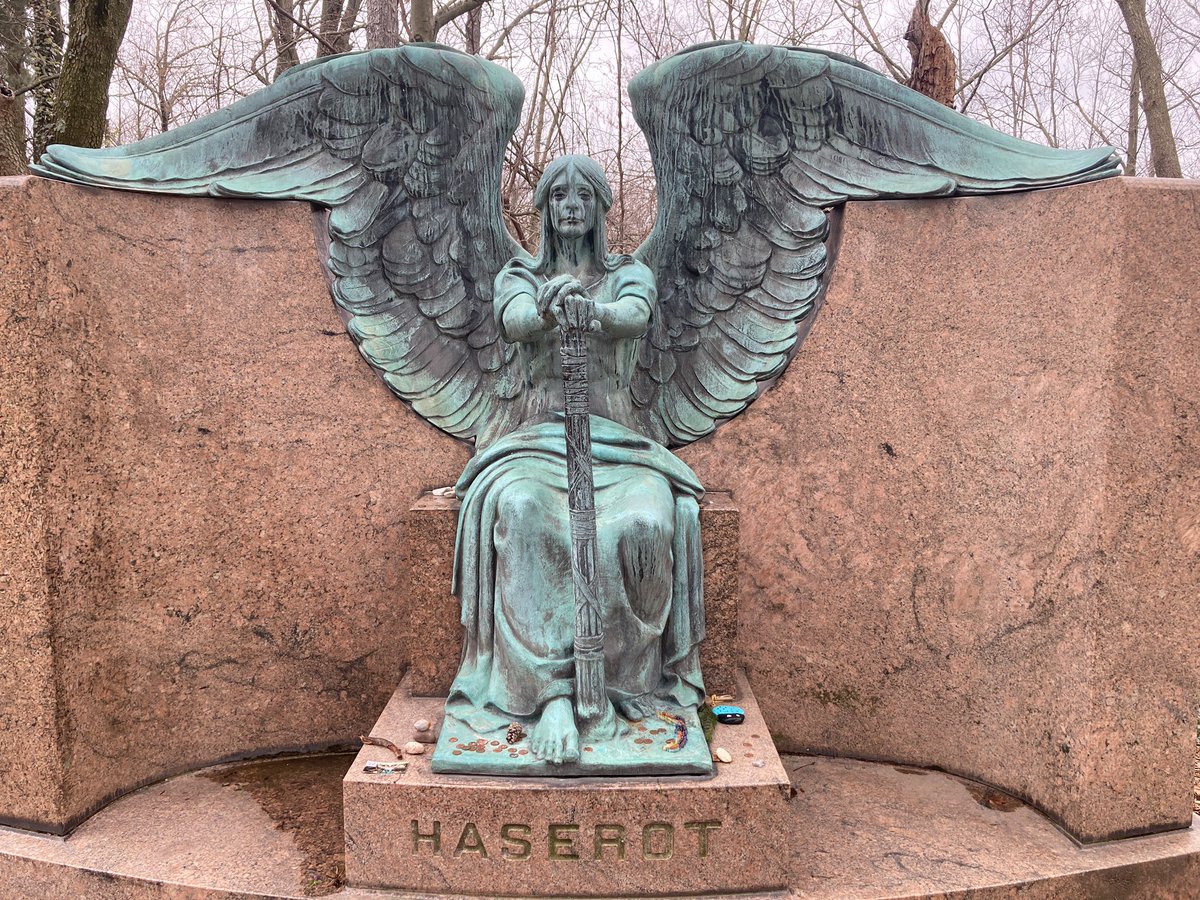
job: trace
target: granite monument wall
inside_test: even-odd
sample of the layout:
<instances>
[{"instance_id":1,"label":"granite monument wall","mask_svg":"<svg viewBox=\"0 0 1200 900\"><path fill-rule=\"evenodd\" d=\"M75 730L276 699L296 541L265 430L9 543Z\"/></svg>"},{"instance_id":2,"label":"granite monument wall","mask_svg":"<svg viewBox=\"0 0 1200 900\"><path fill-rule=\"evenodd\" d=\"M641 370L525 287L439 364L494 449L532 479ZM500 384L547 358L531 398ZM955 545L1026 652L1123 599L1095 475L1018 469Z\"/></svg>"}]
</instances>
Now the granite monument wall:
<instances>
[{"instance_id":1,"label":"granite monument wall","mask_svg":"<svg viewBox=\"0 0 1200 900\"><path fill-rule=\"evenodd\" d=\"M1066 190L988 198L850 205L826 303L789 370L740 418L681 454L711 488L730 491L741 514L739 652L780 748L935 766L980 779L1030 800L1085 841L1188 825L1199 672L1196 588L1200 525L1196 284L1200 282L1200 184L1120 179ZM374 720L410 661L422 654L458 655L458 648L415 641L402 580L406 513L423 490L453 482L468 454L394 400L358 357L325 295L307 206L109 193L32 179L0 179L0 821L61 833L119 793L166 775L234 756L351 743Z\"/></svg>"}]
</instances>

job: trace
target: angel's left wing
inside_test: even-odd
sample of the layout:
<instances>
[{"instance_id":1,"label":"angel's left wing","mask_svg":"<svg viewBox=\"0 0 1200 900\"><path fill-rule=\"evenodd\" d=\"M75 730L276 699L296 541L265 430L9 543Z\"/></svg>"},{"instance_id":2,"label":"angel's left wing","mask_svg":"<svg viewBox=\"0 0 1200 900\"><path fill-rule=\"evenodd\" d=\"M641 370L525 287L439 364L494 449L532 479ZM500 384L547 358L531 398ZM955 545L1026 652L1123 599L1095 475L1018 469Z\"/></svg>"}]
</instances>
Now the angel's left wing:
<instances>
[{"instance_id":1,"label":"angel's left wing","mask_svg":"<svg viewBox=\"0 0 1200 900\"><path fill-rule=\"evenodd\" d=\"M177 194L307 200L329 209L327 266L333 298L361 354L393 392L436 427L481 447L519 424L521 376L515 348L501 340L492 307L493 278L506 261L521 250L505 230L501 213L500 180L504 148L518 122L523 90L516 76L480 58L435 45L409 45L329 58L294 68L269 87L205 118L136 144L98 150L51 146L34 172L88 185Z\"/></svg>"},{"instance_id":2,"label":"angel's left wing","mask_svg":"<svg viewBox=\"0 0 1200 900\"><path fill-rule=\"evenodd\" d=\"M756 396L761 384L783 372L819 296L826 265L826 208L850 200L978 194L1072 184L1118 174L1113 150L1061 151L1025 142L991 130L845 57L813 50L722 42L683 51L641 71L629 85L635 116L647 136L658 181L658 216L653 230L636 255L655 272L660 299L640 348L632 389L643 431L668 446L681 446L711 432L720 421L740 413Z\"/></svg>"}]
</instances>

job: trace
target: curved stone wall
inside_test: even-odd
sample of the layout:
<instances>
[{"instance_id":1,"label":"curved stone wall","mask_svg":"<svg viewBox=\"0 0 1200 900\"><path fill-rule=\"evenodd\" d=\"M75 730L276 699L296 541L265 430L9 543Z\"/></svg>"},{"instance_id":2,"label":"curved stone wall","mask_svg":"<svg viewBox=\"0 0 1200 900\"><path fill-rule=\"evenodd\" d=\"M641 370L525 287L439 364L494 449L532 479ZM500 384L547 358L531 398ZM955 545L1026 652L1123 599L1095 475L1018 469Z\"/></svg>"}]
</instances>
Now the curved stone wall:
<instances>
[{"instance_id":1,"label":"curved stone wall","mask_svg":"<svg viewBox=\"0 0 1200 900\"><path fill-rule=\"evenodd\" d=\"M1195 185L1121 180L1067 190L984 199L858 204L846 210L841 251L824 309L787 373L743 416L682 454L711 488L730 490L742 513L740 651L775 736L783 748L937 766L994 783L1032 801L1086 841L1188 824L1197 685L1195 603L1200 527L1196 420L1198 320L1192 298L1200 257ZM113 796L159 777L232 756L352 742L374 720L414 652L457 654L458 648L406 647L403 514L422 490L454 481L467 451L420 421L376 383L344 335L323 287L306 206L124 195L29 179L0 179L0 461L0 520L16 523L0 539L0 821L63 832Z\"/></svg>"}]
</instances>

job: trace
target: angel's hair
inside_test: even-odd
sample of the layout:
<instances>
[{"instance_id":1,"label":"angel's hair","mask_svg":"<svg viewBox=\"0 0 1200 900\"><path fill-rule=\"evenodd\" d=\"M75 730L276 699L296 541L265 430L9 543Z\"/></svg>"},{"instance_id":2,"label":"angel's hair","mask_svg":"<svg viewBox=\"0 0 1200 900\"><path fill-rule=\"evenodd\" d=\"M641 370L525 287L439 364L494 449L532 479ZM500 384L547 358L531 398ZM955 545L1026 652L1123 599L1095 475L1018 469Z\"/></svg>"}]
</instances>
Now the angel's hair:
<instances>
[{"instance_id":1,"label":"angel's hair","mask_svg":"<svg viewBox=\"0 0 1200 900\"><path fill-rule=\"evenodd\" d=\"M613 202L612 192L603 169L591 158L581 155L568 155L557 158L547 165L534 191L534 204L541 214L541 243L531 269L540 276L553 268L555 253L548 204L551 189L563 176L580 178L593 189L596 200L595 220L591 233L593 259L598 271L612 271L622 264L626 257L609 255L608 248L605 217Z\"/></svg>"}]
</instances>

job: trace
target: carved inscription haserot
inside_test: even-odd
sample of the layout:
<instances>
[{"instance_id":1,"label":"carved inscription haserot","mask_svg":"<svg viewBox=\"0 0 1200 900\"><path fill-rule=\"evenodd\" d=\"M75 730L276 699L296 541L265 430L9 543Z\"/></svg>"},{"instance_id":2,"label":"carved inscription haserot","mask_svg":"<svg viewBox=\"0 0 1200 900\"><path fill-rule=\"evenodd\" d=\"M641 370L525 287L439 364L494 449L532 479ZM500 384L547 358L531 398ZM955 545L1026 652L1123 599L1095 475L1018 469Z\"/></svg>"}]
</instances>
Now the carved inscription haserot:
<instances>
[{"instance_id":1,"label":"carved inscription haserot","mask_svg":"<svg viewBox=\"0 0 1200 900\"><path fill-rule=\"evenodd\" d=\"M589 826L572 823L549 823L543 830L521 823L504 823L495 834L485 835L476 823L468 821L459 826L450 826L437 819L427 822L412 818L410 836L412 854L458 858L469 857L517 861L528 860L536 856L552 861L613 860L639 859L644 861L667 860L680 857L706 859L714 852L716 832L725 826L718 820L686 821L678 824L656 821L631 826L615 823L599 823Z\"/></svg>"}]
</instances>

